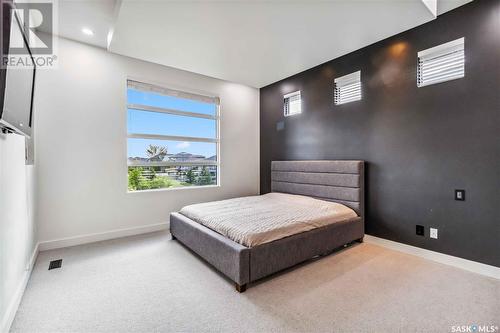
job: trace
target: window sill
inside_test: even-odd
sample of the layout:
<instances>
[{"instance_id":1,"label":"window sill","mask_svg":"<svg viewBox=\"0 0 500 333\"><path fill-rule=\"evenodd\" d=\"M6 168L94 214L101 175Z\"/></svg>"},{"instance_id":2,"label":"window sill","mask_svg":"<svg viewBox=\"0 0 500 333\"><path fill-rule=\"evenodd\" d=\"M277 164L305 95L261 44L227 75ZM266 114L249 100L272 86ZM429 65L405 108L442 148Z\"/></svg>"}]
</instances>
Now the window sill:
<instances>
[{"instance_id":1,"label":"window sill","mask_svg":"<svg viewBox=\"0 0 500 333\"><path fill-rule=\"evenodd\" d=\"M187 186L183 187L163 188L157 189L141 190L133 191L127 190L127 194L143 193L158 192L170 191L185 190L204 189L211 188L211 189L215 188L219 188L222 186L220 185L207 185L203 186Z\"/></svg>"}]
</instances>

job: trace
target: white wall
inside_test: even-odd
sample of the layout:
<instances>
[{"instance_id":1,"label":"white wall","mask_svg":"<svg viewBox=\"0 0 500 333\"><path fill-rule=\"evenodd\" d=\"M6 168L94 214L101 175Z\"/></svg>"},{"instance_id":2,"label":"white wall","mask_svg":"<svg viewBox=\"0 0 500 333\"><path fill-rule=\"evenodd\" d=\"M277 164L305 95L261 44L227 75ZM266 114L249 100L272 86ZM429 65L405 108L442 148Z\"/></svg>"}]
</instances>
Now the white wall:
<instances>
[{"instance_id":1,"label":"white wall","mask_svg":"<svg viewBox=\"0 0 500 333\"><path fill-rule=\"evenodd\" d=\"M0 332L7 331L13 318L28 279L30 262L36 249L36 230L34 220L34 196L35 192L34 171L33 166L25 166L24 150L25 144L24 137L13 134L5 135L0 133Z\"/></svg>"},{"instance_id":2,"label":"white wall","mask_svg":"<svg viewBox=\"0 0 500 333\"><path fill-rule=\"evenodd\" d=\"M59 68L55 70L39 70L37 79L35 97L36 119L36 159L38 183L38 210L39 238L41 242L125 228L139 227L168 221L169 214L187 204L259 193L259 93L256 89L109 53L103 50L60 38L59 43ZM221 187L215 188L170 190L138 193L127 193L126 116L126 77L136 78L174 88L217 95L221 100Z\"/></svg>"}]
</instances>

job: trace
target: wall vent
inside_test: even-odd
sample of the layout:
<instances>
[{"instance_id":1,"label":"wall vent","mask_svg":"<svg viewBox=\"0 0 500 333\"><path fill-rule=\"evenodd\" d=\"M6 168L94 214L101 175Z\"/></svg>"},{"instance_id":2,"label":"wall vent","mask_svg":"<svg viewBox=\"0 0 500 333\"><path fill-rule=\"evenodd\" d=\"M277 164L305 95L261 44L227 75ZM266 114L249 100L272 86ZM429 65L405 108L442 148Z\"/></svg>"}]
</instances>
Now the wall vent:
<instances>
[{"instance_id":1,"label":"wall vent","mask_svg":"<svg viewBox=\"0 0 500 333\"><path fill-rule=\"evenodd\" d=\"M58 259L56 260L50 261L48 270L56 269L62 267L62 259Z\"/></svg>"},{"instance_id":2,"label":"wall vent","mask_svg":"<svg viewBox=\"0 0 500 333\"><path fill-rule=\"evenodd\" d=\"M361 89L361 81L360 77L361 75L361 71L359 71L340 77L336 78L334 81L334 104L339 105L355 101L361 100L362 96Z\"/></svg>"},{"instance_id":3,"label":"wall vent","mask_svg":"<svg viewBox=\"0 0 500 333\"><path fill-rule=\"evenodd\" d=\"M418 52L417 87L423 87L429 85L461 78L465 76L465 65L464 42L464 38L459 38L459 39Z\"/></svg>"}]
</instances>

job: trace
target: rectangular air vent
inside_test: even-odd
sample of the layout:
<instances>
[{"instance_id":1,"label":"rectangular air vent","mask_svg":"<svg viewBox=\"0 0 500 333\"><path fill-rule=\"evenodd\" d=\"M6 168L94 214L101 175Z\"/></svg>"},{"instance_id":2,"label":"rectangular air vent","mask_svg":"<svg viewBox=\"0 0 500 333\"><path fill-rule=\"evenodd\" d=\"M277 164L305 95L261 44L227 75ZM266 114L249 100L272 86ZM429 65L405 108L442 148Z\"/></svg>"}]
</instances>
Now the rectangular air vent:
<instances>
[{"instance_id":1,"label":"rectangular air vent","mask_svg":"<svg viewBox=\"0 0 500 333\"><path fill-rule=\"evenodd\" d=\"M334 82L334 104L338 105L360 100L362 96L361 91L361 81L360 79L361 71L359 71L340 77L336 78Z\"/></svg>"},{"instance_id":2,"label":"rectangular air vent","mask_svg":"<svg viewBox=\"0 0 500 333\"><path fill-rule=\"evenodd\" d=\"M295 91L297 92L290 93L284 96L284 116L289 116L302 113L301 112L301 95L300 91Z\"/></svg>"},{"instance_id":3,"label":"rectangular air vent","mask_svg":"<svg viewBox=\"0 0 500 333\"><path fill-rule=\"evenodd\" d=\"M60 268L62 265L62 259L58 259L56 260L50 261L49 266L49 270L56 269L56 268Z\"/></svg>"},{"instance_id":4,"label":"rectangular air vent","mask_svg":"<svg viewBox=\"0 0 500 333\"><path fill-rule=\"evenodd\" d=\"M428 49L418 52L417 86L422 87L433 84L439 83L464 77L465 71L464 38L459 38L459 39Z\"/></svg>"}]
</instances>

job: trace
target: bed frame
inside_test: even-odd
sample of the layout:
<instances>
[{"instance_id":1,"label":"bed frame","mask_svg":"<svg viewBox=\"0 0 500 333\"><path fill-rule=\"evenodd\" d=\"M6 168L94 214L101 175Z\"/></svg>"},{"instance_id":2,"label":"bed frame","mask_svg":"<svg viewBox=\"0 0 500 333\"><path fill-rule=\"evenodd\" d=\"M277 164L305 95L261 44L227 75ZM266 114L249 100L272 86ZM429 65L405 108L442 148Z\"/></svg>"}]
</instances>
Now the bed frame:
<instances>
[{"instance_id":1,"label":"bed frame","mask_svg":"<svg viewBox=\"0 0 500 333\"><path fill-rule=\"evenodd\" d=\"M172 238L176 239L192 250L211 264L235 283L237 292L245 292L247 284L317 256L326 254L346 244L356 241L362 242L364 234L364 161L324 160L322 161L273 161L271 169L271 188L273 192L278 192L303 195L344 204L357 212L358 217L319 228L253 247L246 247L178 213L171 213L170 218L170 229Z\"/></svg>"}]
</instances>

